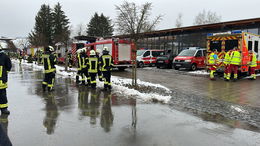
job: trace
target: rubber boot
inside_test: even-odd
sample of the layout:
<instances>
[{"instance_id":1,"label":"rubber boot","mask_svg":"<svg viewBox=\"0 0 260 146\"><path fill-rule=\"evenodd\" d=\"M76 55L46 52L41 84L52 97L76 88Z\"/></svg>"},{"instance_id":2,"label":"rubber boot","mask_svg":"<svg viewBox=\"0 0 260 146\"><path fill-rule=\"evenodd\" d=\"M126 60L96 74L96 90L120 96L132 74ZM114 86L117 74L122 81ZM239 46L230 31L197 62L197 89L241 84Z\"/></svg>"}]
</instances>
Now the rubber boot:
<instances>
[{"instance_id":1,"label":"rubber boot","mask_svg":"<svg viewBox=\"0 0 260 146\"><path fill-rule=\"evenodd\" d=\"M1 110L1 114L4 114L9 115L10 113L10 111L6 108L2 108Z\"/></svg>"},{"instance_id":2,"label":"rubber boot","mask_svg":"<svg viewBox=\"0 0 260 146\"><path fill-rule=\"evenodd\" d=\"M77 85L80 81L79 80L79 76L77 74L76 79L76 80Z\"/></svg>"}]
</instances>

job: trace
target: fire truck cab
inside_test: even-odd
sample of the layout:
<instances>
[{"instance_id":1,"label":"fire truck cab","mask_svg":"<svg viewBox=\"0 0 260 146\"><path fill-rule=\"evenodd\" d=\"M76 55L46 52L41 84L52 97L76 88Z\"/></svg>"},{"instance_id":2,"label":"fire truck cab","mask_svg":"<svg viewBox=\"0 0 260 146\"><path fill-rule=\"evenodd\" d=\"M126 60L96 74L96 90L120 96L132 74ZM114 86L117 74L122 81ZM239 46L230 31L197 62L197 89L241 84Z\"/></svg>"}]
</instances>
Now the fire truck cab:
<instances>
[{"instance_id":1,"label":"fire truck cab","mask_svg":"<svg viewBox=\"0 0 260 146\"><path fill-rule=\"evenodd\" d=\"M209 54L215 49L217 49L218 53L219 62L218 66L218 70L224 71L224 63L223 63L225 55L226 52L234 48L234 47L238 47L241 53L241 62L239 70L242 72L248 72L249 68L249 64L250 60L248 51L251 50L257 55L257 65L256 69L260 70L260 57L258 54L259 50L259 46L260 36L258 35L246 32L238 31L231 31L233 32L220 33L212 34L208 34L207 41L207 55L206 64L208 65Z\"/></svg>"}]
</instances>

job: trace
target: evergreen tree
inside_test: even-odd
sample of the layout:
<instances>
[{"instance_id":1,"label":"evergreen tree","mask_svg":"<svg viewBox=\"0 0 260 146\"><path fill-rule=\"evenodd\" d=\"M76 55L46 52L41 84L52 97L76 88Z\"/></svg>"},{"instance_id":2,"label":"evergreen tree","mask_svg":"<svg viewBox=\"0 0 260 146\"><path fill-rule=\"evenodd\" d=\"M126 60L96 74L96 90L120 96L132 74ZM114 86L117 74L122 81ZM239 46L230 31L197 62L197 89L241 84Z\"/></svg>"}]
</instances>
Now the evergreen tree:
<instances>
[{"instance_id":1,"label":"evergreen tree","mask_svg":"<svg viewBox=\"0 0 260 146\"><path fill-rule=\"evenodd\" d=\"M59 42L66 43L68 41L70 33L69 28L69 20L65 14L64 11L62 11L60 3L59 2L56 6L55 4L54 10L52 14L53 18L53 34L54 44Z\"/></svg>"},{"instance_id":2,"label":"evergreen tree","mask_svg":"<svg viewBox=\"0 0 260 146\"><path fill-rule=\"evenodd\" d=\"M69 20L65 14L64 11L62 11L60 3L56 4L53 11L49 5L43 4L40 9L35 18L35 24L34 29L29 35L29 40L32 45L36 46L40 46L53 45L58 42L66 43L66 42L69 38L70 33L69 28Z\"/></svg>"},{"instance_id":3,"label":"evergreen tree","mask_svg":"<svg viewBox=\"0 0 260 146\"><path fill-rule=\"evenodd\" d=\"M53 44L52 37L52 20L51 9L49 5L47 5L43 4L40 9L35 18L35 24L34 29L29 35L29 40L32 45L36 46L40 46L51 45Z\"/></svg>"},{"instance_id":4,"label":"evergreen tree","mask_svg":"<svg viewBox=\"0 0 260 146\"><path fill-rule=\"evenodd\" d=\"M112 36L113 34L113 27L111 23L111 19L109 17L105 17L102 13L100 16L96 13L92 17L88 25L88 26L87 32L88 36L103 37L105 37Z\"/></svg>"}]
</instances>

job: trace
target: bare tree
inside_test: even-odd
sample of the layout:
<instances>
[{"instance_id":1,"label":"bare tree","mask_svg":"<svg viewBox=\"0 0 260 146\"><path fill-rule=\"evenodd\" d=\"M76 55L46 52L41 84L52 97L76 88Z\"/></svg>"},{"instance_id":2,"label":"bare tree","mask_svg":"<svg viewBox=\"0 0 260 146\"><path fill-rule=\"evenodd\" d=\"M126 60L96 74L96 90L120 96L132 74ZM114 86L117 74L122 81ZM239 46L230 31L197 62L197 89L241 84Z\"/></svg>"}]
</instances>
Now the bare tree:
<instances>
[{"instance_id":1,"label":"bare tree","mask_svg":"<svg viewBox=\"0 0 260 146\"><path fill-rule=\"evenodd\" d=\"M86 26L82 23L81 23L77 25L76 30L76 35L81 36L82 35L86 35L85 31L86 33L86 28L85 30Z\"/></svg>"},{"instance_id":2,"label":"bare tree","mask_svg":"<svg viewBox=\"0 0 260 146\"><path fill-rule=\"evenodd\" d=\"M182 18L183 14L181 13L179 13L177 18L175 22L176 29L177 28L178 28L182 26L183 24Z\"/></svg>"},{"instance_id":3,"label":"bare tree","mask_svg":"<svg viewBox=\"0 0 260 146\"><path fill-rule=\"evenodd\" d=\"M218 16L216 12L211 12L210 10L208 11L204 10L198 14L195 18L194 23L194 25L198 25L207 24L216 23L221 21L221 17L219 14Z\"/></svg>"},{"instance_id":4,"label":"bare tree","mask_svg":"<svg viewBox=\"0 0 260 146\"><path fill-rule=\"evenodd\" d=\"M162 15L157 16L152 20L149 19L151 15L152 5L152 3L147 2L143 4L140 6L137 5L133 2L129 2L125 1L120 5L116 5L117 17L115 23L117 27L117 31L122 34L128 34L135 45L136 48L133 52L132 68L132 85L136 87L137 87L137 83L136 68L137 67L136 60L136 50L137 48L138 50L138 45L137 43L140 37L140 33L144 32L148 32L155 29L155 28L162 18Z\"/></svg>"}]
</instances>

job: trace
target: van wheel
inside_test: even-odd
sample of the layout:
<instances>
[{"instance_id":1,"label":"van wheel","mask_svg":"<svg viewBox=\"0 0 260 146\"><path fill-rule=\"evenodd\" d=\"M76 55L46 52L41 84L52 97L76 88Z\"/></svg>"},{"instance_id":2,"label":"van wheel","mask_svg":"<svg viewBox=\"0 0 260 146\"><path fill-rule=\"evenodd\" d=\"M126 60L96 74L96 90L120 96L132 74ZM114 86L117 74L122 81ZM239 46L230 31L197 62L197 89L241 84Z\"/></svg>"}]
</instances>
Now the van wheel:
<instances>
[{"instance_id":1,"label":"van wheel","mask_svg":"<svg viewBox=\"0 0 260 146\"><path fill-rule=\"evenodd\" d=\"M193 71L195 71L197 68L196 64L192 64L191 69Z\"/></svg>"},{"instance_id":2,"label":"van wheel","mask_svg":"<svg viewBox=\"0 0 260 146\"><path fill-rule=\"evenodd\" d=\"M139 62L138 65L138 67L143 68L144 67L144 63L143 62Z\"/></svg>"}]
</instances>

